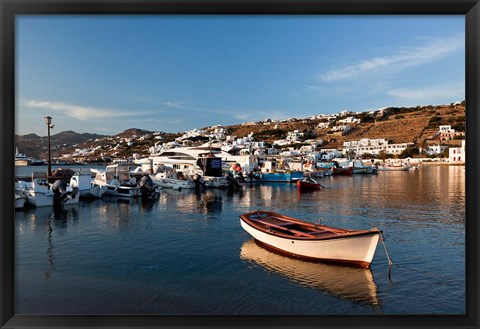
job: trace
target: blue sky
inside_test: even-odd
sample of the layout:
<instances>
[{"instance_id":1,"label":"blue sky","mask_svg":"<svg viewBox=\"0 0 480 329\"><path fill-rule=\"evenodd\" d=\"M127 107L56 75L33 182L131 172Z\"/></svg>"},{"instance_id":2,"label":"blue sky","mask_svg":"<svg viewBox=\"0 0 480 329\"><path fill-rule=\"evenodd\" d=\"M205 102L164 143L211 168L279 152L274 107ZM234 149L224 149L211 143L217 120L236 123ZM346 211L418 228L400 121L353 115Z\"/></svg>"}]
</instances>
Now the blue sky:
<instances>
[{"instance_id":1,"label":"blue sky","mask_svg":"<svg viewBox=\"0 0 480 329\"><path fill-rule=\"evenodd\" d=\"M170 132L179 132L219 124L226 125L266 119L302 118L317 114L337 113L343 110L360 111L390 107L447 104L465 99L465 16L95 16L47 16L18 16L16 26L16 134L33 133L44 136L48 133L43 117L50 115L55 125L52 134L67 130L112 135L131 128Z\"/></svg>"}]
</instances>

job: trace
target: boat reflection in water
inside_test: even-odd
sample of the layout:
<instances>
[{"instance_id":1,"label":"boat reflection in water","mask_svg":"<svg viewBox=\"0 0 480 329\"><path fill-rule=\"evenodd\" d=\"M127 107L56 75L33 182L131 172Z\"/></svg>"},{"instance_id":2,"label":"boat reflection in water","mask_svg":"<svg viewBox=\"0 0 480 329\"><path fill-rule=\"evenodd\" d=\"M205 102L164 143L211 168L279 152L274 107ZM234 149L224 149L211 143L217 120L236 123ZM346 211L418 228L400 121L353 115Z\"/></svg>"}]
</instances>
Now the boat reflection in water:
<instances>
[{"instance_id":1,"label":"boat reflection in water","mask_svg":"<svg viewBox=\"0 0 480 329\"><path fill-rule=\"evenodd\" d=\"M380 301L377 292L377 287L370 269L359 268L305 261L284 256L275 252L268 250L253 239L250 239L242 245L240 256L242 260L249 261L261 266L272 272L279 274L299 284L321 290L340 298L347 299L360 304L369 304L375 306L379 305Z\"/></svg>"}]
</instances>

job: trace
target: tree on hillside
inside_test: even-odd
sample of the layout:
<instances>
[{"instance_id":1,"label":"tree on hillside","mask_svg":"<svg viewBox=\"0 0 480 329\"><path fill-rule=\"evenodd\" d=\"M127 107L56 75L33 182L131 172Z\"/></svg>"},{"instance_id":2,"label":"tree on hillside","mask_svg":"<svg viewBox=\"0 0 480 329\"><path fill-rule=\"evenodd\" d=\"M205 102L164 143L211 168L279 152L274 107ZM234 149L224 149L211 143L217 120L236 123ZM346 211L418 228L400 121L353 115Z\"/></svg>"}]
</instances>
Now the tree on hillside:
<instances>
[{"instance_id":1,"label":"tree on hillside","mask_svg":"<svg viewBox=\"0 0 480 329\"><path fill-rule=\"evenodd\" d=\"M316 138L316 134L314 130L313 129L307 130L309 129L304 129L303 132L304 136L303 134L303 141L310 139L312 139Z\"/></svg>"},{"instance_id":2,"label":"tree on hillside","mask_svg":"<svg viewBox=\"0 0 480 329\"><path fill-rule=\"evenodd\" d=\"M384 161L387 159L388 155L386 151L385 150L381 150L378 155L379 158Z\"/></svg>"},{"instance_id":3,"label":"tree on hillside","mask_svg":"<svg viewBox=\"0 0 480 329\"><path fill-rule=\"evenodd\" d=\"M445 149L441 154L441 157L444 158L449 158L449 147L448 147L446 148Z\"/></svg>"},{"instance_id":4,"label":"tree on hillside","mask_svg":"<svg viewBox=\"0 0 480 329\"><path fill-rule=\"evenodd\" d=\"M412 146L408 147L400 153L399 158L411 158L415 156L415 155L419 155L419 148L416 146Z\"/></svg>"}]
</instances>

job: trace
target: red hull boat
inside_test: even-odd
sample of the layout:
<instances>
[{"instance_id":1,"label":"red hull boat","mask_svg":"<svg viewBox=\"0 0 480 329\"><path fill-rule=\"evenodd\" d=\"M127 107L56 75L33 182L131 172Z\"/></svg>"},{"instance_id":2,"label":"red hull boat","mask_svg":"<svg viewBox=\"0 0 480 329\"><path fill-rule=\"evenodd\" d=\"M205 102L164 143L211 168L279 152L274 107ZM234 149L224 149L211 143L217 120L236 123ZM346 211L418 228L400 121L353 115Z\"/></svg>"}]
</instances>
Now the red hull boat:
<instances>
[{"instance_id":1,"label":"red hull boat","mask_svg":"<svg viewBox=\"0 0 480 329\"><path fill-rule=\"evenodd\" d=\"M315 179L310 178L306 178L302 180L298 180L296 184L297 184L297 188L300 190L306 190L310 191L315 190L319 190L324 187L319 183L314 180Z\"/></svg>"},{"instance_id":2,"label":"red hull boat","mask_svg":"<svg viewBox=\"0 0 480 329\"><path fill-rule=\"evenodd\" d=\"M333 174L336 175L352 175L353 171L353 167L333 167Z\"/></svg>"}]
</instances>

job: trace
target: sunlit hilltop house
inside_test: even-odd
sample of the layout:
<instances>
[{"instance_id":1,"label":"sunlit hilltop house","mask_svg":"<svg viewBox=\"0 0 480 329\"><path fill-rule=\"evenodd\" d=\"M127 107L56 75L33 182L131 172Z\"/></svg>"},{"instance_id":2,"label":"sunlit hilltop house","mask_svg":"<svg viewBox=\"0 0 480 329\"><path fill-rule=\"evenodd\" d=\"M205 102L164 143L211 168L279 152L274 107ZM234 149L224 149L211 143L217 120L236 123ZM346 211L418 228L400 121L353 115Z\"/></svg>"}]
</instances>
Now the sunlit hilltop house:
<instances>
[{"instance_id":1,"label":"sunlit hilltop house","mask_svg":"<svg viewBox=\"0 0 480 329\"><path fill-rule=\"evenodd\" d=\"M457 132L455 129L451 128L451 125L442 125L444 126L439 126L439 130L437 134L439 139L442 141L446 141L455 139L455 137L464 137L466 133L462 132Z\"/></svg>"}]
</instances>

